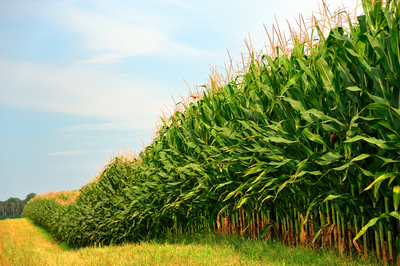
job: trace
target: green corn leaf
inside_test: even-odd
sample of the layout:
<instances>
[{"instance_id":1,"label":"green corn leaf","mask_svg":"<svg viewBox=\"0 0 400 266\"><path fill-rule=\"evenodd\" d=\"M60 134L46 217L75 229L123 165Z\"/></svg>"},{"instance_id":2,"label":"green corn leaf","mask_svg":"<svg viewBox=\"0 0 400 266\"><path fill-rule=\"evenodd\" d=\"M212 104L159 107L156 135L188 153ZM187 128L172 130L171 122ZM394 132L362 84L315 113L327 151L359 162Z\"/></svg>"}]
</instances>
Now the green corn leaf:
<instances>
[{"instance_id":1,"label":"green corn leaf","mask_svg":"<svg viewBox=\"0 0 400 266\"><path fill-rule=\"evenodd\" d=\"M231 192L225 197L226 198L222 201L226 201L236 194L236 190Z\"/></svg>"},{"instance_id":2,"label":"green corn leaf","mask_svg":"<svg viewBox=\"0 0 400 266\"><path fill-rule=\"evenodd\" d=\"M292 99L293 98L283 97L285 98L281 98L285 101L289 103L292 107L294 109L300 112L303 112L305 109L302 103L299 101Z\"/></svg>"},{"instance_id":3,"label":"green corn leaf","mask_svg":"<svg viewBox=\"0 0 400 266\"><path fill-rule=\"evenodd\" d=\"M233 204L229 204L225 206L219 211L218 216L222 214L228 207L229 209L229 205L230 206Z\"/></svg>"},{"instance_id":4,"label":"green corn leaf","mask_svg":"<svg viewBox=\"0 0 400 266\"><path fill-rule=\"evenodd\" d=\"M299 64L301 69L313 80L314 84L317 83L315 75L310 70L310 68L306 66L307 61L302 61L305 59L300 58L296 58L296 60Z\"/></svg>"},{"instance_id":5,"label":"green corn leaf","mask_svg":"<svg viewBox=\"0 0 400 266\"><path fill-rule=\"evenodd\" d=\"M389 215L399 220L400 220L400 212L398 211L394 211L390 213L389 214Z\"/></svg>"},{"instance_id":6,"label":"green corn leaf","mask_svg":"<svg viewBox=\"0 0 400 266\"><path fill-rule=\"evenodd\" d=\"M267 163L270 165L272 165L276 166L273 168L277 168L288 163L292 161L292 159L284 159L283 161L279 162L272 162L274 161Z\"/></svg>"},{"instance_id":7,"label":"green corn leaf","mask_svg":"<svg viewBox=\"0 0 400 266\"><path fill-rule=\"evenodd\" d=\"M400 118L400 110L397 109L387 104L383 103L372 103L365 107L364 109L375 110L383 110L388 109L392 111Z\"/></svg>"},{"instance_id":8,"label":"green corn leaf","mask_svg":"<svg viewBox=\"0 0 400 266\"><path fill-rule=\"evenodd\" d=\"M264 139L269 140L272 142L279 143L288 143L286 144L296 143L296 141L294 141L282 138L283 137L269 137Z\"/></svg>"},{"instance_id":9,"label":"green corn leaf","mask_svg":"<svg viewBox=\"0 0 400 266\"><path fill-rule=\"evenodd\" d=\"M277 179L278 178L272 178L272 179L268 181L260 191L257 192L260 193L263 191L268 187L272 185Z\"/></svg>"},{"instance_id":10,"label":"green corn leaf","mask_svg":"<svg viewBox=\"0 0 400 266\"><path fill-rule=\"evenodd\" d=\"M302 133L310 140L317 143L327 146L323 140L319 135L314 134L307 128L305 128Z\"/></svg>"},{"instance_id":11,"label":"green corn leaf","mask_svg":"<svg viewBox=\"0 0 400 266\"><path fill-rule=\"evenodd\" d=\"M360 161L370 157L372 155L366 154L362 154L352 159L351 162Z\"/></svg>"},{"instance_id":12,"label":"green corn leaf","mask_svg":"<svg viewBox=\"0 0 400 266\"><path fill-rule=\"evenodd\" d=\"M383 218L385 218L389 216L389 214L382 214L381 216L377 217L374 218L369 221L359 232L353 240L353 242L357 240L360 237L365 234L368 228L375 225L377 221Z\"/></svg>"},{"instance_id":13,"label":"green corn leaf","mask_svg":"<svg viewBox=\"0 0 400 266\"><path fill-rule=\"evenodd\" d=\"M350 138L343 142L345 143L350 143L355 142L361 140L363 140L367 142L375 145L383 149L390 150L395 150L400 148L400 143L391 141L386 141L379 139L374 138L376 137L371 137L359 136L361 135Z\"/></svg>"},{"instance_id":14,"label":"green corn leaf","mask_svg":"<svg viewBox=\"0 0 400 266\"><path fill-rule=\"evenodd\" d=\"M360 88L356 86L351 86L353 87L347 87L346 89L353 92L360 91L362 91L362 89L360 89Z\"/></svg>"},{"instance_id":15,"label":"green corn leaf","mask_svg":"<svg viewBox=\"0 0 400 266\"><path fill-rule=\"evenodd\" d=\"M394 160L389 158L385 158L380 156L376 156L375 154L376 157L380 159L384 162L381 167L385 166L387 164L392 163L396 163L400 162L399 160Z\"/></svg>"},{"instance_id":16,"label":"green corn leaf","mask_svg":"<svg viewBox=\"0 0 400 266\"><path fill-rule=\"evenodd\" d=\"M311 114L318 118L319 119L325 122L333 122L342 127L345 127L345 125L338 120L334 118L324 114L324 113L315 109L311 109L301 113L304 114Z\"/></svg>"},{"instance_id":17,"label":"green corn leaf","mask_svg":"<svg viewBox=\"0 0 400 266\"><path fill-rule=\"evenodd\" d=\"M331 70L331 69L323 57L320 57L315 63L318 70L320 74L324 85L324 89L326 90L327 94L333 96L333 98L335 93L334 90L333 80L334 76Z\"/></svg>"},{"instance_id":18,"label":"green corn leaf","mask_svg":"<svg viewBox=\"0 0 400 266\"><path fill-rule=\"evenodd\" d=\"M267 172L267 170L264 170L261 174L257 176L257 178L250 184L253 184L259 182L262 178ZM269 169L274 169L271 167L269 167Z\"/></svg>"},{"instance_id":19,"label":"green corn leaf","mask_svg":"<svg viewBox=\"0 0 400 266\"><path fill-rule=\"evenodd\" d=\"M302 70L299 72L291 78L289 80L286 84L282 90L280 94L280 96L283 96L288 89L288 88L294 84L296 84L297 80L303 75L304 71L305 70Z\"/></svg>"},{"instance_id":20,"label":"green corn leaf","mask_svg":"<svg viewBox=\"0 0 400 266\"><path fill-rule=\"evenodd\" d=\"M328 162L329 163L337 162L337 161L343 157L339 154L337 153L333 153L329 152L327 153L320 158Z\"/></svg>"},{"instance_id":21,"label":"green corn leaf","mask_svg":"<svg viewBox=\"0 0 400 266\"><path fill-rule=\"evenodd\" d=\"M230 184L234 182L232 181L228 181L226 182L225 182L221 184L220 184L213 190L215 191L220 188L222 187Z\"/></svg>"},{"instance_id":22,"label":"green corn leaf","mask_svg":"<svg viewBox=\"0 0 400 266\"><path fill-rule=\"evenodd\" d=\"M333 200L337 198L339 198L343 196L344 195L330 195L326 197L323 202L325 203L326 201Z\"/></svg>"},{"instance_id":23,"label":"green corn leaf","mask_svg":"<svg viewBox=\"0 0 400 266\"><path fill-rule=\"evenodd\" d=\"M271 223L267 224L261 231L260 234L260 238L261 240L264 236L265 238L265 236L270 228L271 228L271 225L273 228L273 223Z\"/></svg>"},{"instance_id":24,"label":"green corn leaf","mask_svg":"<svg viewBox=\"0 0 400 266\"><path fill-rule=\"evenodd\" d=\"M247 197L245 197L241 199L238 204L236 208L239 209L243 206L242 205L246 203L249 198Z\"/></svg>"},{"instance_id":25,"label":"green corn leaf","mask_svg":"<svg viewBox=\"0 0 400 266\"><path fill-rule=\"evenodd\" d=\"M393 202L395 211L399 210L398 209L398 208L400 201L400 186L395 186L393 189Z\"/></svg>"},{"instance_id":26,"label":"green corn leaf","mask_svg":"<svg viewBox=\"0 0 400 266\"><path fill-rule=\"evenodd\" d=\"M352 163L349 163L345 164L339 167L333 168L333 170L340 171L346 169L350 166L352 165Z\"/></svg>"},{"instance_id":27,"label":"green corn leaf","mask_svg":"<svg viewBox=\"0 0 400 266\"><path fill-rule=\"evenodd\" d=\"M372 144L380 145L381 144L385 144L386 142L387 141L380 140L373 137L356 136L345 141L343 142L345 143L350 143L355 142L361 140L363 140Z\"/></svg>"},{"instance_id":28,"label":"green corn leaf","mask_svg":"<svg viewBox=\"0 0 400 266\"><path fill-rule=\"evenodd\" d=\"M321 125L323 129L327 132L337 132L340 130L338 130L334 127L330 125L326 124L323 124Z\"/></svg>"},{"instance_id":29,"label":"green corn leaf","mask_svg":"<svg viewBox=\"0 0 400 266\"><path fill-rule=\"evenodd\" d=\"M385 180L389 178L395 177L400 173L396 173L390 172L391 173L387 173L383 174L373 181L369 186L364 189L364 191L371 189L374 185L378 185Z\"/></svg>"},{"instance_id":30,"label":"green corn leaf","mask_svg":"<svg viewBox=\"0 0 400 266\"><path fill-rule=\"evenodd\" d=\"M261 203L261 204L266 200L274 198L274 196L270 195L269 195L263 199Z\"/></svg>"}]
</instances>

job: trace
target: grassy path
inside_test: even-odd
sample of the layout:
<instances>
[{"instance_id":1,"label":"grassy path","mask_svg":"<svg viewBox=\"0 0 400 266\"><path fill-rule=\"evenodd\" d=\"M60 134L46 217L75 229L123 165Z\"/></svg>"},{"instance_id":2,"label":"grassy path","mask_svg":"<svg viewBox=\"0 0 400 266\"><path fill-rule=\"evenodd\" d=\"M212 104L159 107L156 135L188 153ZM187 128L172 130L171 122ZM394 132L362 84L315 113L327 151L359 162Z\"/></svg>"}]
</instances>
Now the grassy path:
<instances>
[{"instance_id":1,"label":"grassy path","mask_svg":"<svg viewBox=\"0 0 400 266\"><path fill-rule=\"evenodd\" d=\"M376 263L358 262L344 257L340 258L329 252L318 253L300 248L292 248L277 244L244 240L238 237L205 237L185 244L183 240L173 244L164 241L163 243L149 242L138 244L128 244L119 246L97 247L84 248L76 250L68 248L65 244L55 243L48 232L41 228L34 225L29 219L17 219L0 221L0 266L31 265L69 265L73 266L88 265L273 265L363 265L377 265Z\"/></svg>"},{"instance_id":2,"label":"grassy path","mask_svg":"<svg viewBox=\"0 0 400 266\"><path fill-rule=\"evenodd\" d=\"M47 239L45 232L41 232L40 228L36 227L27 219L15 219L11 220L0 221L0 265L75 265L73 266L82 265L261 265L261 262L257 262L250 259L242 258L230 248L217 248L205 245L163 244L147 243L108 247L94 248L85 248L77 250L65 250L54 242Z\"/></svg>"}]
</instances>

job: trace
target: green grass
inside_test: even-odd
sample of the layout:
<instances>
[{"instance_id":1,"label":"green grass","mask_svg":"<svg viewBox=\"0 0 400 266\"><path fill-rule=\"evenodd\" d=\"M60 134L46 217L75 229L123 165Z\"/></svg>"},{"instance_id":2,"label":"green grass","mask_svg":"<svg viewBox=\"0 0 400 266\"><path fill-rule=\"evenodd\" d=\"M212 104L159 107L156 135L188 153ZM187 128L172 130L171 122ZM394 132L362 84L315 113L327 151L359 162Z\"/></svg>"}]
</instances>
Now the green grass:
<instances>
[{"instance_id":1,"label":"green grass","mask_svg":"<svg viewBox=\"0 0 400 266\"><path fill-rule=\"evenodd\" d=\"M90 247L74 249L62 243L54 242L52 234L42 227L35 225L30 219L19 219L0 221L0 265L141 265L277 265L368 265L380 265L373 259L367 261L338 255L334 252L329 250L307 250L300 247L292 248L273 241L259 241L231 235L198 234L182 237L163 239L157 239L147 242L123 244L100 247Z\"/></svg>"},{"instance_id":2,"label":"green grass","mask_svg":"<svg viewBox=\"0 0 400 266\"><path fill-rule=\"evenodd\" d=\"M34 222L31 218L27 217L28 218L23 218L25 219L32 225L37 229L40 234L41 237L47 241L51 243L56 244L59 249L66 251L70 250L73 248L69 243L60 241L56 241L53 235L44 227Z\"/></svg>"},{"instance_id":3,"label":"green grass","mask_svg":"<svg viewBox=\"0 0 400 266\"><path fill-rule=\"evenodd\" d=\"M160 245L164 244L191 245L201 245L221 248L231 250L238 254L242 258L248 260L257 261L271 265L359 265L380 265L371 255L368 259L358 259L357 257L341 256L334 250L330 249L314 250L306 249L300 246L294 247L290 247L283 244L279 241L269 240L257 240L235 235L195 234L190 236L155 240L148 243L151 243Z\"/></svg>"}]
</instances>

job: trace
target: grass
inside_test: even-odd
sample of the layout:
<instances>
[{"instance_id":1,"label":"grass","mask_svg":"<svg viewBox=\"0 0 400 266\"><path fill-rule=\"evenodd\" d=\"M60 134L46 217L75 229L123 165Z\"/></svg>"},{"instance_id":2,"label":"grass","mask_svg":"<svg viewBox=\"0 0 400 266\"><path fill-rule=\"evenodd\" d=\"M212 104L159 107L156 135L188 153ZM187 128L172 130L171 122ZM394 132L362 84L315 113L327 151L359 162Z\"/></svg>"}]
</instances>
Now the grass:
<instances>
[{"instance_id":1,"label":"grass","mask_svg":"<svg viewBox=\"0 0 400 266\"><path fill-rule=\"evenodd\" d=\"M0 265L94 265L350 265L379 265L376 261L357 260L353 258L337 256L335 252L327 250L319 251L306 250L300 247L288 247L272 241L266 242L246 239L238 236L218 235L195 235L184 237L154 240L150 242L130 243L116 246L94 247L89 247L78 249L73 249L65 243L59 243L53 240L52 235L45 229L36 225L28 218L17 219L0 221Z\"/></svg>"}]
</instances>

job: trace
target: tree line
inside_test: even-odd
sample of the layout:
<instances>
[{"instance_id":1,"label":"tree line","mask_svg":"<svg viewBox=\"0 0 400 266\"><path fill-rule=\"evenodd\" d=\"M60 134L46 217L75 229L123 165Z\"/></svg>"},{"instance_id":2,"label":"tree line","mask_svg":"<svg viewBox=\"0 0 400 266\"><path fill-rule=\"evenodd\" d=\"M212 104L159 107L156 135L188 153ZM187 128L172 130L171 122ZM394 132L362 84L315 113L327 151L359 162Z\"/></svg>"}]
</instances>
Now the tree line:
<instances>
[{"instance_id":1,"label":"tree line","mask_svg":"<svg viewBox=\"0 0 400 266\"><path fill-rule=\"evenodd\" d=\"M21 214L25 206L30 199L35 197L37 195L34 193L29 193L24 200L19 199L19 198L12 197L8 199L5 201L0 201L0 220L17 218L21 218Z\"/></svg>"}]
</instances>

